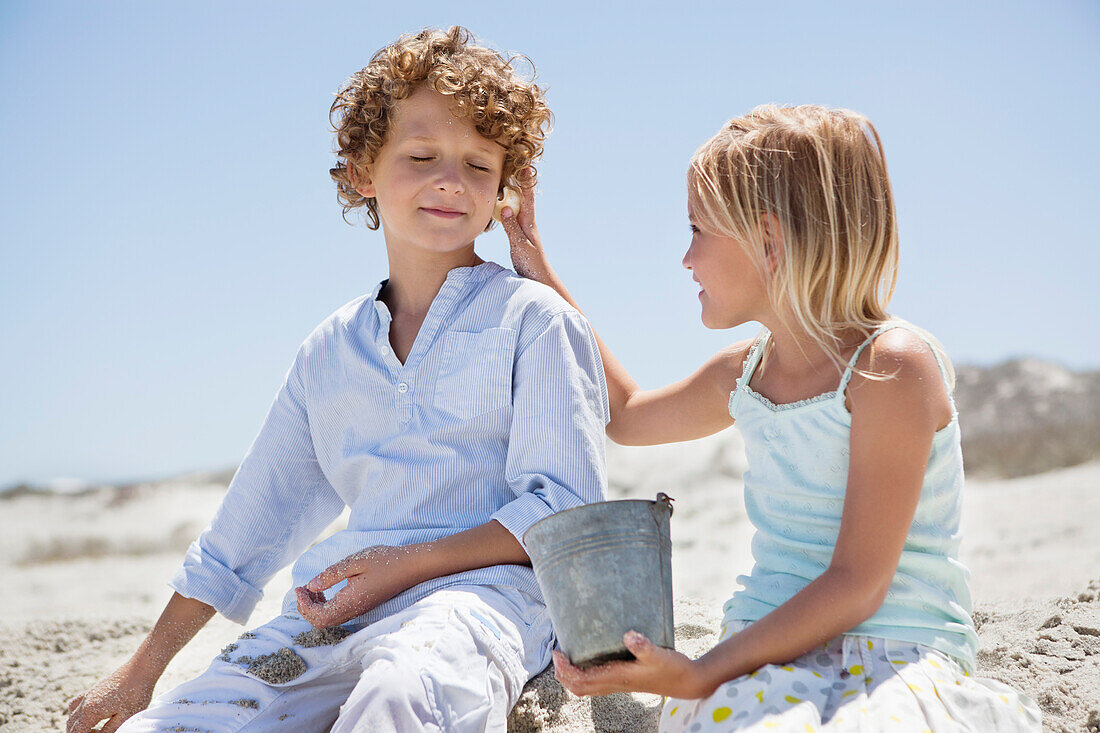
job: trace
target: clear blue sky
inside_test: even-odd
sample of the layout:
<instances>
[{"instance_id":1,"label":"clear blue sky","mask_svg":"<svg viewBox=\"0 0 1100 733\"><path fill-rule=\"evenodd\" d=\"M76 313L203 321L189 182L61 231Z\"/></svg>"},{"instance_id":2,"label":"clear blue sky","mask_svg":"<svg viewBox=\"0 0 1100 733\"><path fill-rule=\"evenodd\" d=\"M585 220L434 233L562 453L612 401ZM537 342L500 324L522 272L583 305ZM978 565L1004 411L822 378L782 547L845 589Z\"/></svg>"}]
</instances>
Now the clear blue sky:
<instances>
[{"instance_id":1,"label":"clear blue sky","mask_svg":"<svg viewBox=\"0 0 1100 733\"><path fill-rule=\"evenodd\" d=\"M378 49L402 33L459 22L497 49L527 53L534 61L557 120L542 163L538 217L552 259L600 333L644 387L679 379L725 343L751 334L755 327L712 333L699 324L696 289L679 262L688 242L683 175L690 154L726 120L761 103L825 103L869 114L884 138L899 209L903 265L893 311L937 333L957 362L988 364L1023 354L1051 358L1075 368L1100 368L1100 249L1095 228L1100 170L1100 4L1083 1L1021 3L554 3L533 11L523 3L233 3L3 2L0 9L0 484L65 476L94 480L132 479L235 464L247 449L300 342L321 319L386 276L382 234L344 224L327 170L333 161L327 115L333 92ZM505 237L499 229L481 238L481 256L506 263Z\"/></svg>"}]
</instances>

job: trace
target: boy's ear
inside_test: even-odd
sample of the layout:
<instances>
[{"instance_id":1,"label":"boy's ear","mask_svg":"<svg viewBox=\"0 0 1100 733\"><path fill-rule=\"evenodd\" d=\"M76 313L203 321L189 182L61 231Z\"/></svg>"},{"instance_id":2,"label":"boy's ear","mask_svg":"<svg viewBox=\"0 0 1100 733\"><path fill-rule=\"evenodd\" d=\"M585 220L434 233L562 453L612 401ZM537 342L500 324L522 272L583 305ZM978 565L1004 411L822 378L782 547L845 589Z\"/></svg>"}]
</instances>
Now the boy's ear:
<instances>
[{"instance_id":1,"label":"boy's ear","mask_svg":"<svg viewBox=\"0 0 1100 733\"><path fill-rule=\"evenodd\" d=\"M376 189L371 180L369 166L363 166L366 175L359 175L357 166L354 161L348 160L346 166L347 174L353 188L359 193L366 198L374 198L376 195Z\"/></svg>"},{"instance_id":2,"label":"boy's ear","mask_svg":"<svg viewBox=\"0 0 1100 733\"><path fill-rule=\"evenodd\" d=\"M761 232L764 238L765 248L765 268L769 274L775 271L783 255L784 249L784 242L781 224L776 216L772 213L761 214L760 221Z\"/></svg>"}]
</instances>

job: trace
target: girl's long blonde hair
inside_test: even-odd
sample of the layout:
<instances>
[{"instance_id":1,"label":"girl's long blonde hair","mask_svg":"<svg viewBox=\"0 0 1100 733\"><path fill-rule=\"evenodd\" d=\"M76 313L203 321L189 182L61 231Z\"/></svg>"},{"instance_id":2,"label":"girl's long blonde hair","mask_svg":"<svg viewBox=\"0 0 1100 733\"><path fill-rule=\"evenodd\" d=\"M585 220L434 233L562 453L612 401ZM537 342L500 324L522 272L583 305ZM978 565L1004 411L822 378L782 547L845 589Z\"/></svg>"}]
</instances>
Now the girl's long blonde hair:
<instances>
[{"instance_id":1,"label":"girl's long blonde hair","mask_svg":"<svg viewBox=\"0 0 1100 733\"><path fill-rule=\"evenodd\" d=\"M891 317L886 310L896 287L898 264L898 239L895 206L881 140L874 126L862 113L813 105L786 107L763 105L731 121L694 153L688 172L688 189L701 224L717 233L740 241L763 274L768 255L776 251L775 267L765 278L769 298L776 313L810 336L843 369L841 334L862 333L865 338ZM778 231L766 222L778 223Z\"/></svg>"}]
</instances>

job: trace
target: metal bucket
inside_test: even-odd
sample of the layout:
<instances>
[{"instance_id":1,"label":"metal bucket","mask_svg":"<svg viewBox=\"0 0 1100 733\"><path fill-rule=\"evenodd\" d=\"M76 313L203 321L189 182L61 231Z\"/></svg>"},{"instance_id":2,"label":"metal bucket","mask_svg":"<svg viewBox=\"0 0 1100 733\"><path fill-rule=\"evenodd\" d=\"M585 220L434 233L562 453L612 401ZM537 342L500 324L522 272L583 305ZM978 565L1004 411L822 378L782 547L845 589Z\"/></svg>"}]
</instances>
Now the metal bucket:
<instances>
[{"instance_id":1,"label":"metal bucket","mask_svg":"<svg viewBox=\"0 0 1100 733\"><path fill-rule=\"evenodd\" d=\"M674 638L670 535L671 499L661 492L655 500L620 500L590 504L558 512L532 525L524 535L524 542L546 601L561 647L574 666L587 667L615 660L635 659L623 643L623 635L633 628L661 647L674 648Z\"/></svg>"}]
</instances>

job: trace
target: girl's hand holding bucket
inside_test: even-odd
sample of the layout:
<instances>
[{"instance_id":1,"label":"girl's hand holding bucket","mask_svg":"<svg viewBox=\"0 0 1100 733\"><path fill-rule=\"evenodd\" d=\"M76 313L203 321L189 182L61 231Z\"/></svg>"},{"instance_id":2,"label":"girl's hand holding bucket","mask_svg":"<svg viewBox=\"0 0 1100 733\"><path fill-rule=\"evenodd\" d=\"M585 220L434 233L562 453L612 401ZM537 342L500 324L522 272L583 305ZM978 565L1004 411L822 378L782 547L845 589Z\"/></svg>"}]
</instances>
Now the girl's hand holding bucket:
<instances>
[{"instance_id":1,"label":"girl's hand holding bucket","mask_svg":"<svg viewBox=\"0 0 1100 733\"><path fill-rule=\"evenodd\" d=\"M555 650L553 657L556 678L569 690L577 695L604 695L616 692L645 692L683 699L708 697L717 688L717 683L709 681L701 664L674 650L658 646L636 631L628 631L622 639L636 661L615 661L585 669L581 669L571 664L563 652Z\"/></svg>"}]
</instances>

